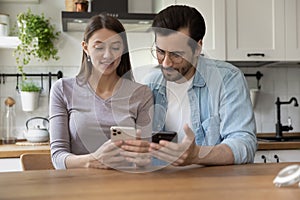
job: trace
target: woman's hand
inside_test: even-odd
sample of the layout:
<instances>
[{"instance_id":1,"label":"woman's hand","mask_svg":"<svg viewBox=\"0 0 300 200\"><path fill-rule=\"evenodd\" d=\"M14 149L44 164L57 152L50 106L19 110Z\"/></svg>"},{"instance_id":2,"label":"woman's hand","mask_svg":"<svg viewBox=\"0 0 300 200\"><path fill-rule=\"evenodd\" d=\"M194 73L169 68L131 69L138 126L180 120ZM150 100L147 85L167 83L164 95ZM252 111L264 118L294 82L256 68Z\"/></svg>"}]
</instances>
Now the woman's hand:
<instances>
[{"instance_id":1,"label":"woman's hand","mask_svg":"<svg viewBox=\"0 0 300 200\"><path fill-rule=\"evenodd\" d=\"M122 154L128 162L135 163L136 165L137 166L142 167L147 165L151 163L151 157L149 153L149 149L150 143L149 141L141 140L141 130L137 130L137 139L135 140L128 140L124 141L121 147L124 151L121 152L121 156Z\"/></svg>"},{"instance_id":2,"label":"woman's hand","mask_svg":"<svg viewBox=\"0 0 300 200\"><path fill-rule=\"evenodd\" d=\"M124 150L120 148L123 143L123 141L110 142L112 141L110 140L106 142L99 148L93 153L90 154L90 158L88 162L88 166L86 167L92 168L109 169L116 168L122 164L125 160L124 156L123 156L119 153Z\"/></svg>"}]
</instances>

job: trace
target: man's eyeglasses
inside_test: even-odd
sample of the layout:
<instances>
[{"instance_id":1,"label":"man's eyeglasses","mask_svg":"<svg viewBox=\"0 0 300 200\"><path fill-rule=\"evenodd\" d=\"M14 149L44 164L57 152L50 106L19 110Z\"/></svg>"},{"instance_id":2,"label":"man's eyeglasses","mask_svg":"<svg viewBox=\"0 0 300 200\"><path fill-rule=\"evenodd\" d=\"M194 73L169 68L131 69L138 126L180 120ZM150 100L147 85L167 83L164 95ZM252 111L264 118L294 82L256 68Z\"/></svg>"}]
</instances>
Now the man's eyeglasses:
<instances>
[{"instance_id":1,"label":"man's eyeglasses","mask_svg":"<svg viewBox=\"0 0 300 200\"><path fill-rule=\"evenodd\" d=\"M174 64L179 64L183 62L183 58L184 59L182 55L179 55L179 53L172 52L168 52L158 48L159 47L155 47L151 49L151 54L152 52L153 57L157 59L159 63L164 62L162 61L166 58L165 57L167 53L169 58Z\"/></svg>"}]
</instances>

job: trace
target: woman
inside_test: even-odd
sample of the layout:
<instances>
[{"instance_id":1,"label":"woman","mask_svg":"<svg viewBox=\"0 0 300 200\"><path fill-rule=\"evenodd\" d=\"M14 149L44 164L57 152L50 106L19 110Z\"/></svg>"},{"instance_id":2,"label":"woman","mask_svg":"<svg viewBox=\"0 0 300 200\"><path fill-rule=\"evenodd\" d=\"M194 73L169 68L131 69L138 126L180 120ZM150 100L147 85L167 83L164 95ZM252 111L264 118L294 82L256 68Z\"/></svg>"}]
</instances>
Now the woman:
<instances>
[{"instance_id":1,"label":"woman","mask_svg":"<svg viewBox=\"0 0 300 200\"><path fill-rule=\"evenodd\" d=\"M144 138L151 134L151 123L153 99L151 91L145 86L134 82L129 57L127 40L124 27L118 20L112 17L104 15L93 16L86 28L82 42L83 54L81 67L78 75L73 78L64 78L57 81L53 86L51 90L50 103L50 143L52 160L56 169L77 168L87 167L94 168L114 168L124 164L124 161L128 161L138 164L145 164L135 157L142 152L147 152L149 144L146 140L133 141L126 144L122 141L111 142L110 137L110 126L125 126L134 127L142 130L140 137ZM119 147L124 147L131 150L125 152Z\"/></svg>"}]
</instances>

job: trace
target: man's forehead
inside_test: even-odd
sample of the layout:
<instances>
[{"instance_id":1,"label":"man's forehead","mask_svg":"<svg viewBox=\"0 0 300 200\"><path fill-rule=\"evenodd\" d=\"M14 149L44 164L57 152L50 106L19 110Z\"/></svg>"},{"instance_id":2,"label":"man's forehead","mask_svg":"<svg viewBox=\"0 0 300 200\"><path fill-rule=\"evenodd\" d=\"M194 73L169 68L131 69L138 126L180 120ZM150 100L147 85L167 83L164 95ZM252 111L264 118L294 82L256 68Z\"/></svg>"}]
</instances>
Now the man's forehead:
<instances>
[{"instance_id":1,"label":"man's forehead","mask_svg":"<svg viewBox=\"0 0 300 200\"><path fill-rule=\"evenodd\" d=\"M185 51L191 48L190 47L188 43L190 40L191 42L190 37L182 33L177 31L178 32L173 32L170 34L166 35L160 34L156 34L156 45L160 48L164 50L171 51Z\"/></svg>"}]
</instances>

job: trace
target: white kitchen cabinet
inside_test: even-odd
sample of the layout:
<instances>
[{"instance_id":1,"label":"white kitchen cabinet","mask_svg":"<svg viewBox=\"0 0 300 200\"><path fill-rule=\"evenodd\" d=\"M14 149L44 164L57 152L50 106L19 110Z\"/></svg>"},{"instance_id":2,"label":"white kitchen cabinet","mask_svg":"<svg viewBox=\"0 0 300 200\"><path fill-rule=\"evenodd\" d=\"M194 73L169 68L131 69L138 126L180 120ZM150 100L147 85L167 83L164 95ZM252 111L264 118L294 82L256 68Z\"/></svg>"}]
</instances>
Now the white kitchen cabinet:
<instances>
[{"instance_id":1,"label":"white kitchen cabinet","mask_svg":"<svg viewBox=\"0 0 300 200\"><path fill-rule=\"evenodd\" d=\"M0 161L0 172L18 171L21 171L22 170L21 165L20 158L1 158Z\"/></svg>"},{"instance_id":2,"label":"white kitchen cabinet","mask_svg":"<svg viewBox=\"0 0 300 200\"><path fill-rule=\"evenodd\" d=\"M232 61L281 61L285 60L285 11L284 6L285 1L281 0L226 0L227 34L227 60Z\"/></svg>"},{"instance_id":3,"label":"white kitchen cabinet","mask_svg":"<svg viewBox=\"0 0 300 200\"><path fill-rule=\"evenodd\" d=\"M266 162L267 163L286 162L300 162L300 150L271 150L267 151L257 151L255 155L254 163L262 163Z\"/></svg>"},{"instance_id":4,"label":"white kitchen cabinet","mask_svg":"<svg viewBox=\"0 0 300 200\"><path fill-rule=\"evenodd\" d=\"M174 5L175 4L175 0L154 0L153 2L154 6L153 4L154 8L154 12L157 13L167 7L171 5Z\"/></svg>"},{"instance_id":5,"label":"white kitchen cabinet","mask_svg":"<svg viewBox=\"0 0 300 200\"><path fill-rule=\"evenodd\" d=\"M203 41L203 52L204 56L211 58L222 60L226 60L225 46L226 42L225 33L225 0L188 0L190 1L182 0L173 0L173 4L182 5L186 5L194 7L202 14L205 20L206 26L206 32ZM164 3L162 6L163 8L168 6L172 3L169 1L163 1Z\"/></svg>"},{"instance_id":6,"label":"white kitchen cabinet","mask_svg":"<svg viewBox=\"0 0 300 200\"><path fill-rule=\"evenodd\" d=\"M300 59L300 0L286 0L285 3L285 7L286 19L285 17L286 31L285 33L286 37L286 60L289 61L299 61Z\"/></svg>"}]
</instances>

